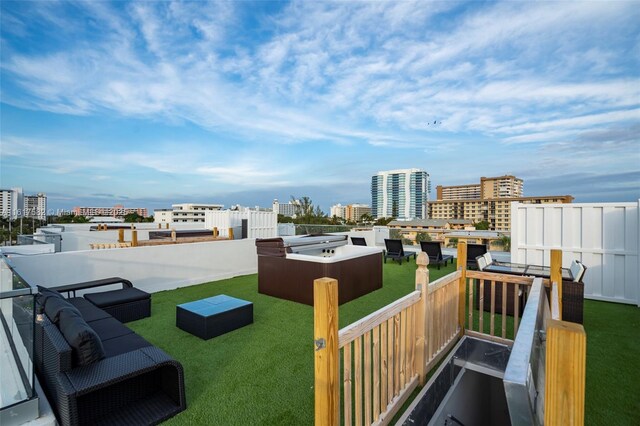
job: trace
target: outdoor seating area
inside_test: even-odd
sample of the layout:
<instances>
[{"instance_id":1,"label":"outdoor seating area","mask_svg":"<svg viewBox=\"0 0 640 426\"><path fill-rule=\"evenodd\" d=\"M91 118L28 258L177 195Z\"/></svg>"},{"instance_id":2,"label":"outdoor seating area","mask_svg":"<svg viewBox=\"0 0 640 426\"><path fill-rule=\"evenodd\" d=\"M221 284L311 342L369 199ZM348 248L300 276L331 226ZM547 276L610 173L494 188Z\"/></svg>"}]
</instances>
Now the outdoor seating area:
<instances>
[{"instance_id":1,"label":"outdoor seating area","mask_svg":"<svg viewBox=\"0 0 640 426\"><path fill-rule=\"evenodd\" d=\"M69 297L67 301L78 309L86 323L91 326L110 317L109 324L96 330L105 350L106 357L80 369L73 364L73 349L66 349L45 367L50 370L42 381L50 389L47 377L63 377L76 387L75 395L57 394L60 384L53 383L54 391L47 391L50 400L64 407L77 407L76 418L85 419L103 409L102 400L109 408L111 414L130 419L138 409L166 418L170 414L151 408L161 399L169 397L161 406L180 414L168 420L168 424L200 423L235 424L249 418L259 424L310 424L314 422L314 383L313 348L310 342L313 326L313 307L259 293L258 276L254 274L156 293L149 300L153 314L124 325L84 297L74 297L80 290L94 293L85 283L60 286ZM633 365L634 357L640 356L640 343L631 343L600 333L594 323L619 336L634 332L633 324L640 320L637 308L587 300L584 305L584 325L589 337L586 419L598 424L610 409L616 409L622 419L635 419L634 403L626 395L635 385L631 376L609 367L607 360L612 357L621 365ZM502 299L503 290L492 284L491 274L483 271L467 271L469 293L464 314L470 336L476 333L494 336L495 341L513 341L529 292L532 278L517 276L510 280L503 277L508 294ZM382 267L383 287L340 306L339 326L345 328L361 321L381 308L408 298L415 292L417 268L410 255L406 262L388 263ZM237 320L228 330L203 337L177 325L177 306L222 296L251 303L251 326L243 327ZM133 388L133 383L144 391L149 383L162 383L160 395L153 394L127 409L115 408L119 403L112 400L112 389ZM429 263L429 280L439 292L452 290L451 282L459 277L454 264L440 265ZM37 347L45 348L45 339L59 343L65 336L45 310ZM128 370L115 360L138 359L152 351L158 351L141 372L126 360ZM82 373L99 364L118 377L86 377ZM113 278L92 283L122 283L122 289L108 291L118 300L118 293L134 286L122 279ZM446 341L448 320L438 319L444 330L439 338L447 352L452 346ZM132 342L121 345L125 353L116 353L113 343L124 336ZM414 392L407 393L408 402L423 385L411 380ZM398 314L401 327L414 313ZM42 355L36 361L39 377L43 375ZM596 384L599 379L610 384L606 393ZM433 292L434 300L448 300L445 292L440 296ZM81 387L82 380L90 380L91 388ZM401 410L393 413L392 423L402 415ZM570 310L566 298L563 302L565 316ZM437 355L426 367L433 366L442 355ZM59 362L67 366L58 371L54 368ZM182 408L173 396L184 398ZM197 321L196 327L206 327L206 322ZM513 308L502 309L503 300ZM185 369L183 375L178 374L178 366ZM522 299L513 298L515 293L522 294ZM433 341L434 348L440 347L438 341ZM181 381L183 385L165 385ZM607 406L600 402L603 398L608 401ZM64 419L62 424L75 424Z\"/></svg>"},{"instance_id":2,"label":"outdoor seating area","mask_svg":"<svg viewBox=\"0 0 640 426\"><path fill-rule=\"evenodd\" d=\"M186 408L183 367L180 363L123 324L124 321L149 317L146 309L140 309L140 304L151 306L150 295L132 287L129 281L117 278L57 287L69 293L97 286L123 282L124 289L65 299L57 290L40 287L36 307L39 313L35 331L35 365L38 376L59 422L63 425L104 424L155 424L173 416ZM115 304L101 307L93 303L91 299L103 302L110 300ZM107 312L112 307L115 316Z\"/></svg>"},{"instance_id":3,"label":"outdoor seating area","mask_svg":"<svg viewBox=\"0 0 640 426\"><path fill-rule=\"evenodd\" d=\"M577 260L572 260L570 268L561 268L562 278L562 298L565 306L564 315L565 320L576 323L583 324L584 287L583 279L585 275L587 268L583 263ZM491 258L491 254L488 252L482 255L477 256L475 260L479 271L500 274L519 276L529 276L550 279L551 275L550 268L545 266L537 265L531 265L497 261ZM495 291L498 305L498 311L502 300L502 283L497 282ZM490 296L490 289L487 285L483 292L485 300L489 300ZM513 314L513 301L509 299L508 304L509 313ZM546 287L547 296L549 296L549 287Z\"/></svg>"}]
</instances>

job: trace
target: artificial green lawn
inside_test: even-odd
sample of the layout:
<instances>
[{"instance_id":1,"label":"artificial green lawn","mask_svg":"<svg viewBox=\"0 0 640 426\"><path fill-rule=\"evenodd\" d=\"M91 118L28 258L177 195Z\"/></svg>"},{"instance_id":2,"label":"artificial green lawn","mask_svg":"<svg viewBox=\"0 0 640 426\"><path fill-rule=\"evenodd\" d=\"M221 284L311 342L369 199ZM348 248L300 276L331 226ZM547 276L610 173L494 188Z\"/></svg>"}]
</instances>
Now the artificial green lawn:
<instances>
[{"instance_id":1,"label":"artificial green lawn","mask_svg":"<svg viewBox=\"0 0 640 426\"><path fill-rule=\"evenodd\" d=\"M250 275L153 294L152 317L127 324L134 330L181 362L185 371L187 410L169 420L167 424L208 424L231 425L239 424L296 425L313 424L314 401L313 386L313 307L262 295L257 292L257 275ZM637 362L640 358L640 308L600 302L585 301L585 325L588 335L586 424L638 424L640 385ZM254 324L206 341L202 340L175 327L175 309L178 304L217 295L225 294L254 302ZM339 307L339 321L341 328L413 291L416 265L413 260L407 264L387 263L383 269L383 288ZM454 266L430 269L431 281L454 271Z\"/></svg>"}]
</instances>

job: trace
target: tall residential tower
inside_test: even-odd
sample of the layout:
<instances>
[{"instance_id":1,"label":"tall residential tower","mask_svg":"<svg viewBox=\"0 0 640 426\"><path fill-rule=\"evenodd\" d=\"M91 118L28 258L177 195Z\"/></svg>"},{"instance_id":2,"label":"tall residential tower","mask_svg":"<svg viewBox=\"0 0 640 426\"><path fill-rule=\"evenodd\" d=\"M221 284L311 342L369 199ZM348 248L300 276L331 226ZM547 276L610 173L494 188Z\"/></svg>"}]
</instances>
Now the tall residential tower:
<instances>
[{"instance_id":1,"label":"tall residential tower","mask_svg":"<svg viewBox=\"0 0 640 426\"><path fill-rule=\"evenodd\" d=\"M371 191L372 197L371 213L374 218L393 217L402 220L427 218L426 204L429 199L430 185L429 173L420 169L403 169L401 170L381 171L372 177Z\"/></svg>"}]
</instances>

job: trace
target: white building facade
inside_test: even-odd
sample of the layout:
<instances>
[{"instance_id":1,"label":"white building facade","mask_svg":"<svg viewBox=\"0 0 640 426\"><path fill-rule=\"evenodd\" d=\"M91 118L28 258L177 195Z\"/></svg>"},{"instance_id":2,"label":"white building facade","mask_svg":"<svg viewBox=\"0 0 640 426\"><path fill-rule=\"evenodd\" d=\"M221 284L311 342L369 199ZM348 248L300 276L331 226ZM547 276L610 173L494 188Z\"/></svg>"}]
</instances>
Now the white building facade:
<instances>
[{"instance_id":1,"label":"white building facade","mask_svg":"<svg viewBox=\"0 0 640 426\"><path fill-rule=\"evenodd\" d=\"M342 206L341 204L336 204L330 208L330 216L332 217L336 217L342 219L346 219L346 206Z\"/></svg>"},{"instance_id":2,"label":"white building facade","mask_svg":"<svg viewBox=\"0 0 640 426\"><path fill-rule=\"evenodd\" d=\"M13 188L11 189L0 189L0 213L3 218L8 218L12 220L23 217L24 199L22 188Z\"/></svg>"},{"instance_id":3,"label":"white building facade","mask_svg":"<svg viewBox=\"0 0 640 426\"><path fill-rule=\"evenodd\" d=\"M34 218L40 220L46 220L47 212L47 199L46 194L42 193L38 193L37 195L29 196L24 196L24 207L23 211L26 218Z\"/></svg>"},{"instance_id":4,"label":"white building facade","mask_svg":"<svg viewBox=\"0 0 640 426\"><path fill-rule=\"evenodd\" d=\"M180 204L173 204L171 209L160 209L154 210L154 223L204 223L207 210L208 211L216 211L221 210L224 206L221 204L205 204L184 203Z\"/></svg>"},{"instance_id":5,"label":"white building facade","mask_svg":"<svg viewBox=\"0 0 640 426\"><path fill-rule=\"evenodd\" d=\"M279 203L277 199L274 199L272 206L272 210L278 215L278 214L289 217L295 217L296 215L297 207L299 206L299 202L295 203L291 201L287 203Z\"/></svg>"},{"instance_id":6,"label":"white building facade","mask_svg":"<svg viewBox=\"0 0 640 426\"><path fill-rule=\"evenodd\" d=\"M371 192L372 197L371 214L374 218L389 217L394 217L401 220L422 219L427 217L427 203L429 199L430 185L430 176L426 171L414 168L379 172L372 177Z\"/></svg>"}]
</instances>

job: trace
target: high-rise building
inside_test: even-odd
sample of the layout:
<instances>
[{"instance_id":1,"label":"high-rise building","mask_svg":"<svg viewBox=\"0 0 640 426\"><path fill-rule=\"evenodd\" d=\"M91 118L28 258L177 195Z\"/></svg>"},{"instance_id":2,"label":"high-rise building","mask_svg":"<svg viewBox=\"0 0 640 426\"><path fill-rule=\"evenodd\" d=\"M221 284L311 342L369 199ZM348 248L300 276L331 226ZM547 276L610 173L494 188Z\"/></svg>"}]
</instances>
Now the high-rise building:
<instances>
[{"instance_id":1,"label":"high-rise building","mask_svg":"<svg viewBox=\"0 0 640 426\"><path fill-rule=\"evenodd\" d=\"M297 209L300 204L298 200L294 202L289 201L289 202L285 204L283 203L279 203L277 199L274 199L272 206L273 211L278 214L289 217L295 217L296 215Z\"/></svg>"},{"instance_id":2,"label":"high-rise building","mask_svg":"<svg viewBox=\"0 0 640 426\"><path fill-rule=\"evenodd\" d=\"M356 222L360 221L361 217L365 214L371 214L371 206L364 204L348 204L345 209L345 219L351 221Z\"/></svg>"},{"instance_id":3,"label":"high-rise building","mask_svg":"<svg viewBox=\"0 0 640 426\"><path fill-rule=\"evenodd\" d=\"M472 184L448 186L437 185L436 190L436 200L477 199L508 198L523 197L523 180L511 175L505 175L496 177L480 177L480 184Z\"/></svg>"},{"instance_id":4,"label":"high-rise building","mask_svg":"<svg viewBox=\"0 0 640 426\"><path fill-rule=\"evenodd\" d=\"M340 204L336 204L330 208L330 217L334 217L334 216L341 219L346 219L346 206L344 206Z\"/></svg>"},{"instance_id":5,"label":"high-rise building","mask_svg":"<svg viewBox=\"0 0 640 426\"><path fill-rule=\"evenodd\" d=\"M0 207L1 217L13 220L23 216L24 198L22 188L5 189L0 189Z\"/></svg>"},{"instance_id":6,"label":"high-rise building","mask_svg":"<svg viewBox=\"0 0 640 426\"><path fill-rule=\"evenodd\" d=\"M43 193L39 193L36 195L28 195L24 196L24 208L23 212L25 218L34 218L40 220L46 220L47 212L47 196Z\"/></svg>"},{"instance_id":7,"label":"high-rise building","mask_svg":"<svg viewBox=\"0 0 640 426\"><path fill-rule=\"evenodd\" d=\"M569 195L523 197L523 180L511 175L494 177L481 177L479 184L448 186L436 186L437 200L428 203L428 213L430 219L461 220L470 220L474 222L485 221L489 223L489 230L496 231L510 231L510 219L511 202L532 203L536 204L551 203L571 203L574 198Z\"/></svg>"},{"instance_id":8,"label":"high-rise building","mask_svg":"<svg viewBox=\"0 0 640 426\"><path fill-rule=\"evenodd\" d=\"M422 218L426 218L426 204L429 199L430 185L429 175L426 171L414 168L379 172L372 177L371 192L372 198L371 213L374 218L393 217L403 220Z\"/></svg>"},{"instance_id":9,"label":"high-rise building","mask_svg":"<svg viewBox=\"0 0 640 426\"><path fill-rule=\"evenodd\" d=\"M78 216L99 216L122 217L128 214L135 213L143 217L148 217L148 212L146 208L126 208L122 205L116 205L113 207L74 207L72 211L73 214Z\"/></svg>"},{"instance_id":10,"label":"high-rise building","mask_svg":"<svg viewBox=\"0 0 640 426\"><path fill-rule=\"evenodd\" d=\"M338 204L332 206L330 210L330 217L337 217L349 221L358 222L364 214L371 214L371 206L364 204L349 204L345 206Z\"/></svg>"}]
</instances>

